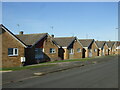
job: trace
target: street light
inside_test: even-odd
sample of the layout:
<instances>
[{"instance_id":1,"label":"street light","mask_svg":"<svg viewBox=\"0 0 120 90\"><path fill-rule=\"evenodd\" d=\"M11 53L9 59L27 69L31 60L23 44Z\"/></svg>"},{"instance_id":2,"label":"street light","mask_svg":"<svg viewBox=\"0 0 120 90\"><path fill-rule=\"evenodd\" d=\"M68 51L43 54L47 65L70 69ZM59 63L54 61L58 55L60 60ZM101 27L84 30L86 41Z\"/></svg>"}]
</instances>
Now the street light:
<instances>
[{"instance_id":1,"label":"street light","mask_svg":"<svg viewBox=\"0 0 120 90\"><path fill-rule=\"evenodd\" d=\"M117 35L118 39L117 37L118 41L120 40L119 34L120 32L119 28L120 30L119 26L118 28L114 28L118 30L117 33L118 33ZM116 36L116 35L115 34L115 36Z\"/></svg>"}]
</instances>

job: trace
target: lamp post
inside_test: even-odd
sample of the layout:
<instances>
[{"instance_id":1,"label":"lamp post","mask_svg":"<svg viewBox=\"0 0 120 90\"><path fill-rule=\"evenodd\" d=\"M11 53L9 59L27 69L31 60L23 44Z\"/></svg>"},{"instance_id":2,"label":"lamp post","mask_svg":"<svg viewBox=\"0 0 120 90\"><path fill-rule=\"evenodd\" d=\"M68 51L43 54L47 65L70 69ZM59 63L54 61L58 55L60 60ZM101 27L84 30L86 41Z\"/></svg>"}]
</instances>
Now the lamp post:
<instances>
[{"instance_id":1,"label":"lamp post","mask_svg":"<svg viewBox=\"0 0 120 90\"><path fill-rule=\"evenodd\" d=\"M118 41L120 40L119 33L120 33L119 28L120 30L119 26L118 28L114 28L117 29L117 32L115 36L116 36Z\"/></svg>"}]
</instances>

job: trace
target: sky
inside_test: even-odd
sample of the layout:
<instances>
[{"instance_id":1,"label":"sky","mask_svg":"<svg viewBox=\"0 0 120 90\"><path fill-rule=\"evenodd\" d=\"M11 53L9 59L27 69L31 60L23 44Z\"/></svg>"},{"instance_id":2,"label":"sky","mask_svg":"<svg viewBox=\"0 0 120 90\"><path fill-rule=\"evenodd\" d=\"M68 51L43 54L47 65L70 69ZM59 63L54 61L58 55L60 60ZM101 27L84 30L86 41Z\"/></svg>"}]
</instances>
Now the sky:
<instances>
[{"instance_id":1,"label":"sky","mask_svg":"<svg viewBox=\"0 0 120 90\"><path fill-rule=\"evenodd\" d=\"M118 39L118 29L115 28L118 28L118 3L116 2L3 2L2 5L2 24L8 28L9 30L15 34L19 34L20 31L24 31L25 34L40 33L49 33L50 35L54 34L56 38L57 37L68 37L75 36L79 38L80 39L86 39L105 40L113 40L113 41Z\"/></svg>"}]
</instances>

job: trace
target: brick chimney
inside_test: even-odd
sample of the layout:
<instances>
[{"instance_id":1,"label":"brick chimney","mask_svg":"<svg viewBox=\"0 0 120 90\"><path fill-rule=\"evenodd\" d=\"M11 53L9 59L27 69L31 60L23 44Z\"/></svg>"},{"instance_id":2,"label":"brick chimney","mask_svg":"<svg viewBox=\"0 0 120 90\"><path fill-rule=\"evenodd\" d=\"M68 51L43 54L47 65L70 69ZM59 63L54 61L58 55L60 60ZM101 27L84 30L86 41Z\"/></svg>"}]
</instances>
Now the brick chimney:
<instances>
[{"instance_id":1,"label":"brick chimney","mask_svg":"<svg viewBox=\"0 0 120 90\"><path fill-rule=\"evenodd\" d=\"M51 37L54 38L54 35L52 33Z\"/></svg>"},{"instance_id":2,"label":"brick chimney","mask_svg":"<svg viewBox=\"0 0 120 90\"><path fill-rule=\"evenodd\" d=\"M25 32L21 31L20 30L19 35L23 35L23 33Z\"/></svg>"}]
</instances>

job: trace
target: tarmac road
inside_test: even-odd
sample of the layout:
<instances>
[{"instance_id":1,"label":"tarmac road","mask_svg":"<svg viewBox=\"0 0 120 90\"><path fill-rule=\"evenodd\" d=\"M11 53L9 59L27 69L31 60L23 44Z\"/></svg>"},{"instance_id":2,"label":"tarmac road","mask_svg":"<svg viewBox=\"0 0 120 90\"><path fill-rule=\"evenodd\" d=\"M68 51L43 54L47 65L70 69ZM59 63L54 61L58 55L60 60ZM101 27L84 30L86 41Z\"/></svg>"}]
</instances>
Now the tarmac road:
<instances>
[{"instance_id":1,"label":"tarmac road","mask_svg":"<svg viewBox=\"0 0 120 90\"><path fill-rule=\"evenodd\" d=\"M52 73L48 74L44 76L41 76L25 80L19 82L15 82L6 84L3 85L3 88L118 88L118 57L112 57L110 60L110 57L108 62L104 62L93 64L88 65L86 66L70 69L64 71Z\"/></svg>"}]
</instances>

